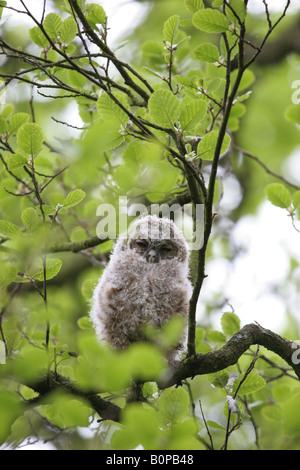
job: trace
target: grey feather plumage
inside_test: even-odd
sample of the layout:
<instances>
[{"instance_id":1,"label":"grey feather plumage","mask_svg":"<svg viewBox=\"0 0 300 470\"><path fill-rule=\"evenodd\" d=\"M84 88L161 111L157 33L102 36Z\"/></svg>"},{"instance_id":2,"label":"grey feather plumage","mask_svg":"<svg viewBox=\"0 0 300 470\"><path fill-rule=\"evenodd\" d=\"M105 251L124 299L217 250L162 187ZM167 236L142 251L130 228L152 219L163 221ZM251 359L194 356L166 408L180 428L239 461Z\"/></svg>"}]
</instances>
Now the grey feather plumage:
<instances>
[{"instance_id":1,"label":"grey feather plumage","mask_svg":"<svg viewBox=\"0 0 300 470\"><path fill-rule=\"evenodd\" d=\"M159 328L175 315L182 315L186 321L192 288L191 284L188 278L188 247L183 235L172 221L166 218L160 219L155 216L147 216L138 220L131 231L129 237L125 239L119 239L116 243L109 262L102 275L94 291L92 302L91 317L98 337L107 341L116 349L122 349L133 342L146 340L142 326L149 324ZM185 331L183 331L181 340L177 347L170 353L170 357L181 348L185 337Z\"/></svg>"}]
</instances>

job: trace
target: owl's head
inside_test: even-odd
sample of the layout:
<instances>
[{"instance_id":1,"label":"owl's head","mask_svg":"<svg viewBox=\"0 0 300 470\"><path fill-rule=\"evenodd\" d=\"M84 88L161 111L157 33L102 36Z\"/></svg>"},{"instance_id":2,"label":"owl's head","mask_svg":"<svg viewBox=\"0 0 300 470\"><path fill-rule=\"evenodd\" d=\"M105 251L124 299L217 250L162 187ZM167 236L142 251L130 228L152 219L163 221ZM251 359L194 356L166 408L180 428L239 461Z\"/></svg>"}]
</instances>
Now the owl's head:
<instances>
[{"instance_id":1,"label":"owl's head","mask_svg":"<svg viewBox=\"0 0 300 470\"><path fill-rule=\"evenodd\" d=\"M129 230L129 237L127 241L127 248L133 251L142 257L149 263L157 263L163 260L171 260L176 258L178 260L183 261L187 260L188 252L187 244L182 233L170 219L149 215L136 220L131 226Z\"/></svg>"}]
</instances>

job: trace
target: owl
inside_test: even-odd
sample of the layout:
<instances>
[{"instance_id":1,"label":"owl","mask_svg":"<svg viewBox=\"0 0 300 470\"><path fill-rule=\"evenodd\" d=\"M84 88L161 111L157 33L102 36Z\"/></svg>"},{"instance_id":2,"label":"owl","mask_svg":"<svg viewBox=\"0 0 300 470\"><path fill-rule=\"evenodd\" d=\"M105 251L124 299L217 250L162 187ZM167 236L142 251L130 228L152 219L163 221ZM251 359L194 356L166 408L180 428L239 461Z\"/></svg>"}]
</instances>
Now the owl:
<instances>
[{"instance_id":1,"label":"owl","mask_svg":"<svg viewBox=\"0 0 300 470\"><path fill-rule=\"evenodd\" d=\"M91 317L98 337L104 339L116 349L123 349L132 343L147 340L145 333L145 326L150 325L160 328L175 315L182 316L186 322L192 288L188 275L188 247L183 235L179 229L170 219L147 215L135 221L128 233L127 238L120 238L116 243L109 262L102 275L94 291L92 301ZM183 347L186 334L185 327L179 342L167 355L170 361L178 356Z\"/></svg>"}]
</instances>

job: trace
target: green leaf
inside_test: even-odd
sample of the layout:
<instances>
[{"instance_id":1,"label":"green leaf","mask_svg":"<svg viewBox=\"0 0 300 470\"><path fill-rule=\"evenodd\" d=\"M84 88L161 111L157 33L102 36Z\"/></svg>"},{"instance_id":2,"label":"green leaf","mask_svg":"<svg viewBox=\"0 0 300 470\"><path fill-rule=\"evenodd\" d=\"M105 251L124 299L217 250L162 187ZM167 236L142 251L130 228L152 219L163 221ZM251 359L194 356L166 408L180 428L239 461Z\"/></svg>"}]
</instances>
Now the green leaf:
<instances>
[{"instance_id":1,"label":"green leaf","mask_svg":"<svg viewBox=\"0 0 300 470\"><path fill-rule=\"evenodd\" d=\"M206 341L204 343L204 339L206 335L206 334L205 330L202 328L197 328L196 331L196 339L195 344L197 353L206 354L204 353L210 352L212 348L211 347Z\"/></svg>"},{"instance_id":2,"label":"green leaf","mask_svg":"<svg viewBox=\"0 0 300 470\"><path fill-rule=\"evenodd\" d=\"M160 156L160 150L158 146L152 143L148 142L143 142L139 140L136 140L129 143L125 149L123 155L123 161L132 167L140 165L144 167L145 166L150 163L154 160L157 161Z\"/></svg>"},{"instance_id":3,"label":"green leaf","mask_svg":"<svg viewBox=\"0 0 300 470\"><path fill-rule=\"evenodd\" d=\"M286 109L285 114L285 118L289 121L296 124L300 125L300 107L299 103L298 105L294 104L296 105L291 105Z\"/></svg>"},{"instance_id":4,"label":"green leaf","mask_svg":"<svg viewBox=\"0 0 300 470\"><path fill-rule=\"evenodd\" d=\"M84 280L81 286L81 292L85 300L89 301L92 297L95 286L95 283L96 281L97 280L88 278Z\"/></svg>"},{"instance_id":5,"label":"green leaf","mask_svg":"<svg viewBox=\"0 0 300 470\"><path fill-rule=\"evenodd\" d=\"M12 424L23 411L24 410L24 406L21 401L17 394L9 390L7 391L1 390L0 395L0 414L1 418L0 423L0 445L3 444L10 433Z\"/></svg>"},{"instance_id":6,"label":"green leaf","mask_svg":"<svg viewBox=\"0 0 300 470\"><path fill-rule=\"evenodd\" d=\"M29 207L22 212L21 217L23 223L25 227L31 230L35 230L38 226L40 222L39 216L38 215L35 209Z\"/></svg>"},{"instance_id":7,"label":"green leaf","mask_svg":"<svg viewBox=\"0 0 300 470\"><path fill-rule=\"evenodd\" d=\"M293 205L295 209L299 206L300 208L300 190L297 190L293 195Z\"/></svg>"},{"instance_id":8,"label":"green leaf","mask_svg":"<svg viewBox=\"0 0 300 470\"><path fill-rule=\"evenodd\" d=\"M292 199L291 195L289 191L283 184L279 183L273 183L268 185L265 189L266 194L269 201L274 205L281 208L287 208L291 205L292 201Z\"/></svg>"},{"instance_id":9,"label":"green leaf","mask_svg":"<svg viewBox=\"0 0 300 470\"><path fill-rule=\"evenodd\" d=\"M62 261L60 259L52 258L47 258L46 261L46 280L52 279L53 278L57 275L60 270L62 265ZM34 275L34 279L39 281L43 281L44 279L44 269L45 268L41 267L40 271Z\"/></svg>"},{"instance_id":10,"label":"green leaf","mask_svg":"<svg viewBox=\"0 0 300 470\"><path fill-rule=\"evenodd\" d=\"M63 43L66 44L70 43L76 36L77 32L77 27L76 23L72 17L70 17L63 21L60 31L60 36Z\"/></svg>"},{"instance_id":11,"label":"green leaf","mask_svg":"<svg viewBox=\"0 0 300 470\"><path fill-rule=\"evenodd\" d=\"M10 355L13 351L17 351L20 345L22 338L21 332L17 329L10 329L6 334L6 340L7 348Z\"/></svg>"},{"instance_id":12,"label":"green leaf","mask_svg":"<svg viewBox=\"0 0 300 470\"><path fill-rule=\"evenodd\" d=\"M234 104L245 101L249 99L252 93L252 91L249 91L244 94L240 96L239 96L234 100Z\"/></svg>"},{"instance_id":13,"label":"green leaf","mask_svg":"<svg viewBox=\"0 0 300 470\"><path fill-rule=\"evenodd\" d=\"M215 330L210 330L212 331L208 331L207 335L207 339L209 342L220 343L225 342L226 340L226 338L222 332Z\"/></svg>"},{"instance_id":14,"label":"green leaf","mask_svg":"<svg viewBox=\"0 0 300 470\"><path fill-rule=\"evenodd\" d=\"M164 23L163 32L164 40L172 44L174 44L176 36L177 35L180 21L180 16L178 15L173 15Z\"/></svg>"},{"instance_id":15,"label":"green leaf","mask_svg":"<svg viewBox=\"0 0 300 470\"><path fill-rule=\"evenodd\" d=\"M247 68L244 72L243 76L238 89L240 93L241 92L247 90L253 83L255 80L255 75L252 70L248 69ZM238 72L239 71L235 70L231 73L231 78L233 84L235 80L236 80Z\"/></svg>"},{"instance_id":16,"label":"green leaf","mask_svg":"<svg viewBox=\"0 0 300 470\"><path fill-rule=\"evenodd\" d=\"M164 419L170 424L173 425L181 420L184 416L188 415L189 411L189 398L188 394L184 389L180 388L170 388L163 391L160 398L159 403L159 410Z\"/></svg>"},{"instance_id":17,"label":"green leaf","mask_svg":"<svg viewBox=\"0 0 300 470\"><path fill-rule=\"evenodd\" d=\"M149 108L150 114L153 119L154 123L166 127L173 127L174 122L178 120L180 113L180 102L174 94L170 90L162 89L157 89L151 96L149 102Z\"/></svg>"},{"instance_id":18,"label":"green leaf","mask_svg":"<svg viewBox=\"0 0 300 470\"><path fill-rule=\"evenodd\" d=\"M3 7L7 5L7 2L3 0L1 0L0 3L0 18L1 20L3 9Z\"/></svg>"},{"instance_id":19,"label":"green leaf","mask_svg":"<svg viewBox=\"0 0 300 470\"><path fill-rule=\"evenodd\" d=\"M188 131L189 130L193 130L198 123L203 120L206 115L207 109L207 105L205 101L197 99L199 100L194 100L187 104L183 106L180 116L180 121L182 130Z\"/></svg>"},{"instance_id":20,"label":"green leaf","mask_svg":"<svg viewBox=\"0 0 300 470\"><path fill-rule=\"evenodd\" d=\"M222 329L225 335L230 337L232 336L240 330L240 320L238 316L234 313L232 312L225 312L222 317L221 319L221 323Z\"/></svg>"},{"instance_id":21,"label":"green leaf","mask_svg":"<svg viewBox=\"0 0 300 470\"><path fill-rule=\"evenodd\" d=\"M217 10L209 9L211 8L205 8L207 9L202 9L196 12L193 17L193 23L195 27L203 31L211 33L219 33L226 32L229 27L229 23L225 15L221 13Z\"/></svg>"},{"instance_id":22,"label":"green leaf","mask_svg":"<svg viewBox=\"0 0 300 470\"><path fill-rule=\"evenodd\" d=\"M0 283L0 287L5 287L16 280L17 276L17 271L18 273L16 266L10 263L3 262L1 259Z\"/></svg>"},{"instance_id":23,"label":"green leaf","mask_svg":"<svg viewBox=\"0 0 300 470\"><path fill-rule=\"evenodd\" d=\"M206 92L209 94L215 92L217 92L224 83L225 86L225 80L219 77L214 77L213 79L208 82L206 88Z\"/></svg>"},{"instance_id":24,"label":"green leaf","mask_svg":"<svg viewBox=\"0 0 300 470\"><path fill-rule=\"evenodd\" d=\"M14 110L14 105L10 103L11 104L6 105L2 111L2 113L1 114L4 119L7 119L13 114Z\"/></svg>"},{"instance_id":25,"label":"green leaf","mask_svg":"<svg viewBox=\"0 0 300 470\"><path fill-rule=\"evenodd\" d=\"M85 76L75 70L69 70L68 72L69 78L73 86L74 85L80 88L84 87L84 84L85 86L87 80Z\"/></svg>"},{"instance_id":26,"label":"green leaf","mask_svg":"<svg viewBox=\"0 0 300 470\"><path fill-rule=\"evenodd\" d=\"M1 233L4 237L8 236L8 237L16 235L20 235L22 233L18 227L14 224L8 221L4 220L0 220L0 235Z\"/></svg>"},{"instance_id":27,"label":"green leaf","mask_svg":"<svg viewBox=\"0 0 300 470\"><path fill-rule=\"evenodd\" d=\"M119 450L136 448L138 444L141 444L145 450L158 449L163 438L163 432L161 424L161 419L156 410L148 405L142 405L139 403L131 403L125 407L122 413L122 428L114 432L111 442L112 447Z\"/></svg>"},{"instance_id":28,"label":"green leaf","mask_svg":"<svg viewBox=\"0 0 300 470\"><path fill-rule=\"evenodd\" d=\"M0 117L0 135L4 135L8 130L8 125L6 119L5 119L2 117Z\"/></svg>"},{"instance_id":29,"label":"green leaf","mask_svg":"<svg viewBox=\"0 0 300 470\"><path fill-rule=\"evenodd\" d=\"M106 14L103 8L99 5L94 3L91 3L86 5L85 13L88 21L95 30L97 24L105 24L107 19Z\"/></svg>"},{"instance_id":30,"label":"green leaf","mask_svg":"<svg viewBox=\"0 0 300 470\"><path fill-rule=\"evenodd\" d=\"M229 377L229 373L227 371L223 370L224 371L215 372L217 373L208 374L208 379L215 387L219 388L223 388L227 385Z\"/></svg>"},{"instance_id":31,"label":"green leaf","mask_svg":"<svg viewBox=\"0 0 300 470\"><path fill-rule=\"evenodd\" d=\"M100 118L96 119L89 128L83 139L83 151L85 155L89 157L92 154L95 160L99 166L104 165L106 162L105 158L103 158L103 153L109 150L115 149L119 146L124 142L124 138L120 131L120 121L112 118L105 120L103 116ZM101 135L101 146L99 146L99 135Z\"/></svg>"},{"instance_id":32,"label":"green leaf","mask_svg":"<svg viewBox=\"0 0 300 470\"><path fill-rule=\"evenodd\" d=\"M199 10L204 8L204 5L203 0L184 0L184 3L187 10L193 13L195 13Z\"/></svg>"},{"instance_id":33,"label":"green leaf","mask_svg":"<svg viewBox=\"0 0 300 470\"><path fill-rule=\"evenodd\" d=\"M80 329L90 329L92 325L91 324L90 318L87 316L82 316L84 317L80 317L77 321L77 325L78 325Z\"/></svg>"},{"instance_id":34,"label":"green leaf","mask_svg":"<svg viewBox=\"0 0 300 470\"><path fill-rule=\"evenodd\" d=\"M8 129L10 134L12 135L16 134L16 133L21 126L28 122L29 118L29 114L20 112L13 115L10 120Z\"/></svg>"},{"instance_id":35,"label":"green leaf","mask_svg":"<svg viewBox=\"0 0 300 470\"><path fill-rule=\"evenodd\" d=\"M122 356L124 361L129 369L131 376L133 380L149 381L156 379L162 371L164 367L164 363L163 358L160 352L154 345L146 343L133 343L125 350Z\"/></svg>"},{"instance_id":36,"label":"green leaf","mask_svg":"<svg viewBox=\"0 0 300 470\"><path fill-rule=\"evenodd\" d=\"M191 80L184 76L178 75L176 75L175 78L175 80L185 87L190 88L196 91L198 91L198 87L196 83L195 83Z\"/></svg>"},{"instance_id":37,"label":"green leaf","mask_svg":"<svg viewBox=\"0 0 300 470\"><path fill-rule=\"evenodd\" d=\"M81 426L86 428L89 424L89 416L91 415L92 411L85 401L83 399L77 398L70 394L58 392L53 392L48 399L48 403L44 405L42 412L43 415L54 424L60 427L64 427L68 428Z\"/></svg>"},{"instance_id":38,"label":"green leaf","mask_svg":"<svg viewBox=\"0 0 300 470\"><path fill-rule=\"evenodd\" d=\"M155 202L162 199L165 195L161 193L168 194L177 184L179 175L177 170L168 163L162 156L162 152L158 145L148 142L135 141L129 144L124 151L123 158L124 164L118 166L114 172L114 178L123 190L129 191L135 188L140 192L147 191L147 198L151 197L151 202Z\"/></svg>"},{"instance_id":39,"label":"green leaf","mask_svg":"<svg viewBox=\"0 0 300 470\"><path fill-rule=\"evenodd\" d=\"M124 126L128 123L129 118L128 114L106 93L102 93L97 102L98 111L102 118L106 120L111 119L120 123L118 124ZM121 104L125 108L129 111L130 109L126 98L124 94L120 92L118 92L113 95Z\"/></svg>"},{"instance_id":40,"label":"green leaf","mask_svg":"<svg viewBox=\"0 0 300 470\"><path fill-rule=\"evenodd\" d=\"M230 9L227 5L226 10L226 14L228 18L231 22L235 24L239 24L239 19L241 23L243 23L246 17L247 13L247 9L245 4L243 0L230 0ZM234 14L232 10L234 10L235 14Z\"/></svg>"},{"instance_id":41,"label":"green leaf","mask_svg":"<svg viewBox=\"0 0 300 470\"><path fill-rule=\"evenodd\" d=\"M276 404L268 404L270 405L266 405L261 411L262 412L262 416L270 420L274 421L274 425L275 425L282 422L282 411L280 407L275 405Z\"/></svg>"},{"instance_id":42,"label":"green leaf","mask_svg":"<svg viewBox=\"0 0 300 470\"><path fill-rule=\"evenodd\" d=\"M197 150L198 157L205 160L212 160L214 156L215 149L217 144L218 136L219 135L218 131L212 131L205 135L199 144ZM225 134L221 150L220 155L224 154L230 146L231 139L229 135Z\"/></svg>"},{"instance_id":43,"label":"green leaf","mask_svg":"<svg viewBox=\"0 0 300 470\"><path fill-rule=\"evenodd\" d=\"M299 390L294 390L290 397L290 399L285 401L281 406L283 413L283 430L284 434L287 438L292 437L297 440L300 432L300 409L299 405L300 399L300 395Z\"/></svg>"},{"instance_id":44,"label":"green leaf","mask_svg":"<svg viewBox=\"0 0 300 470\"><path fill-rule=\"evenodd\" d=\"M60 333L60 324L56 323L54 324L52 324L50 330L50 336L57 338L58 338L58 337Z\"/></svg>"},{"instance_id":45,"label":"green leaf","mask_svg":"<svg viewBox=\"0 0 300 470\"><path fill-rule=\"evenodd\" d=\"M56 211L56 207L53 207L49 205L44 204L42 205L43 211L45 216L54 215ZM37 207L36 210L39 215L42 216L42 213L40 207Z\"/></svg>"},{"instance_id":46,"label":"green leaf","mask_svg":"<svg viewBox=\"0 0 300 470\"><path fill-rule=\"evenodd\" d=\"M62 28L63 23L60 16L56 13L51 13L46 16L46 17L43 25L45 29L52 41L54 41L60 38L60 35Z\"/></svg>"},{"instance_id":47,"label":"green leaf","mask_svg":"<svg viewBox=\"0 0 300 470\"><path fill-rule=\"evenodd\" d=\"M238 391L238 395L246 395L250 393L254 393L262 388L266 385L266 381L259 374L255 372L251 372L246 378L244 382L242 384ZM241 382L243 380L243 376L242 375L239 379L234 382L233 391L234 392L237 390L238 386Z\"/></svg>"},{"instance_id":48,"label":"green leaf","mask_svg":"<svg viewBox=\"0 0 300 470\"><path fill-rule=\"evenodd\" d=\"M203 43L195 49L194 54L196 59L197 59L204 62L214 63L219 61L220 54L218 48L214 45L210 43Z\"/></svg>"},{"instance_id":49,"label":"green leaf","mask_svg":"<svg viewBox=\"0 0 300 470\"><path fill-rule=\"evenodd\" d=\"M231 51L231 61L236 56L239 50L238 43L238 42L235 36L229 31L226 34L221 36L220 43L220 52L224 59L227 59L227 47L229 47Z\"/></svg>"},{"instance_id":50,"label":"green leaf","mask_svg":"<svg viewBox=\"0 0 300 470\"><path fill-rule=\"evenodd\" d=\"M224 426L223 426L216 422L215 421L207 420L207 422L206 422L209 428L211 428L225 431L225 430Z\"/></svg>"},{"instance_id":51,"label":"green leaf","mask_svg":"<svg viewBox=\"0 0 300 470\"><path fill-rule=\"evenodd\" d=\"M166 349L173 349L178 343L182 337L182 332L185 327L185 319L181 316L173 316L160 330L157 335L157 338L159 338L159 344L163 345Z\"/></svg>"},{"instance_id":52,"label":"green leaf","mask_svg":"<svg viewBox=\"0 0 300 470\"><path fill-rule=\"evenodd\" d=\"M272 390L272 395L275 401L279 404L281 404L290 398L292 394L292 387L286 384L283 384L275 386L274 387Z\"/></svg>"},{"instance_id":53,"label":"green leaf","mask_svg":"<svg viewBox=\"0 0 300 470\"><path fill-rule=\"evenodd\" d=\"M41 30L37 25L29 30L29 34L31 39L34 43L40 47L45 48L49 45L49 41L48 40L45 36Z\"/></svg>"},{"instance_id":54,"label":"green leaf","mask_svg":"<svg viewBox=\"0 0 300 470\"><path fill-rule=\"evenodd\" d=\"M76 206L78 204L84 199L86 195L84 191L80 189L75 189L69 193L65 199L63 204L64 208L68 208Z\"/></svg>"},{"instance_id":55,"label":"green leaf","mask_svg":"<svg viewBox=\"0 0 300 470\"><path fill-rule=\"evenodd\" d=\"M24 153L33 157L36 156L41 149L43 143L44 137L41 128L37 124L33 123L29 123L22 126L19 130L17 134L17 142L19 147Z\"/></svg>"},{"instance_id":56,"label":"green leaf","mask_svg":"<svg viewBox=\"0 0 300 470\"><path fill-rule=\"evenodd\" d=\"M22 353L17 356L12 366L14 375L23 383L30 383L31 381L35 381L37 377L40 377L46 373L48 368L49 362L49 356L48 352L43 349L35 348L28 344L22 348Z\"/></svg>"},{"instance_id":57,"label":"green leaf","mask_svg":"<svg viewBox=\"0 0 300 470\"><path fill-rule=\"evenodd\" d=\"M206 333L204 328L202 328L198 327L196 330L196 342L200 342L199 343L203 341L205 337Z\"/></svg>"}]
</instances>

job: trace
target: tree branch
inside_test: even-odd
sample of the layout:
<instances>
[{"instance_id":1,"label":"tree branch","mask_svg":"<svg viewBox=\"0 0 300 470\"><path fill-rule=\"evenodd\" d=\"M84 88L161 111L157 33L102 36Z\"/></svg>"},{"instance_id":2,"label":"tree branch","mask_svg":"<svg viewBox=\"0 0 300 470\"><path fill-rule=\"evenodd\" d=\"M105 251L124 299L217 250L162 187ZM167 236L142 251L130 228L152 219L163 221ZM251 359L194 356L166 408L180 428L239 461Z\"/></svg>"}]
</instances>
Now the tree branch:
<instances>
[{"instance_id":1,"label":"tree branch","mask_svg":"<svg viewBox=\"0 0 300 470\"><path fill-rule=\"evenodd\" d=\"M282 337L271 331L264 328L257 324L249 324L244 327L237 333L220 349L203 355L201 353L186 361L176 363L172 376L163 383L159 385L164 388L179 384L184 380L199 375L203 375L217 372L235 364L243 353L253 345L260 345L277 354L290 365L300 380L300 360L296 360L296 355L300 356L297 351L297 344Z\"/></svg>"},{"instance_id":2,"label":"tree branch","mask_svg":"<svg viewBox=\"0 0 300 470\"><path fill-rule=\"evenodd\" d=\"M204 240L202 248L198 252L198 261L197 259L198 273L197 278L195 281L192 296L190 300L189 317L188 344L188 355L192 357L195 353L196 310L197 303L205 277L205 262L206 252L214 218L213 209L213 201L215 184L221 151L227 128L232 106L245 70L244 61L244 45L243 40L245 36L245 25L241 24L241 39L239 43L239 62L238 73L235 82L232 87L232 90L228 98L230 86L230 62L231 52L229 48L227 49L228 57L228 67L226 77L226 86L224 96L224 104L223 102L224 113L218 136L213 158L205 204L204 231Z\"/></svg>"},{"instance_id":3,"label":"tree branch","mask_svg":"<svg viewBox=\"0 0 300 470\"><path fill-rule=\"evenodd\" d=\"M257 58L261 53L269 37L272 33L274 30L286 15L287 12L291 2L291 0L287 0L286 5L282 14L279 18L274 24L270 24L269 17L268 20L269 28L267 33L259 46L257 51L254 55L248 62L246 65L246 69L247 68L255 62Z\"/></svg>"},{"instance_id":4,"label":"tree branch","mask_svg":"<svg viewBox=\"0 0 300 470\"><path fill-rule=\"evenodd\" d=\"M125 68L129 69L131 73L132 73L153 93L153 89L143 77L142 77L133 69L126 64L122 64L115 56L108 46L97 35L91 27L84 14L80 8L76 0L69 0L70 4L73 8L85 29L85 31L93 42L99 47L102 52L106 54L108 59L113 63L123 78L127 86L128 86L143 98L147 102L149 98L148 93L142 88L134 82L128 73Z\"/></svg>"},{"instance_id":5,"label":"tree branch","mask_svg":"<svg viewBox=\"0 0 300 470\"><path fill-rule=\"evenodd\" d=\"M82 391L73 383L68 379L56 373L51 372L50 374L34 384L27 384L41 396L33 400L37 401L54 390L60 390L81 398L87 400L95 412L97 412L102 419L107 420L119 421L120 417L121 408L117 406L117 405L106 400L94 393L87 393Z\"/></svg>"},{"instance_id":6,"label":"tree branch","mask_svg":"<svg viewBox=\"0 0 300 470\"><path fill-rule=\"evenodd\" d=\"M47 248L50 253L60 252L64 252L69 251L74 253L78 253L79 251L94 247L99 245L109 240L109 238L101 239L97 236L95 236L88 239L78 242L60 242Z\"/></svg>"},{"instance_id":7,"label":"tree branch","mask_svg":"<svg viewBox=\"0 0 300 470\"><path fill-rule=\"evenodd\" d=\"M292 187L299 190L300 189L300 185L298 185L288 180L281 175L277 173L272 170L262 161L260 159L249 152L235 145L234 146L234 147L237 151L242 153L245 156L257 162L267 173L280 180Z\"/></svg>"}]
</instances>

